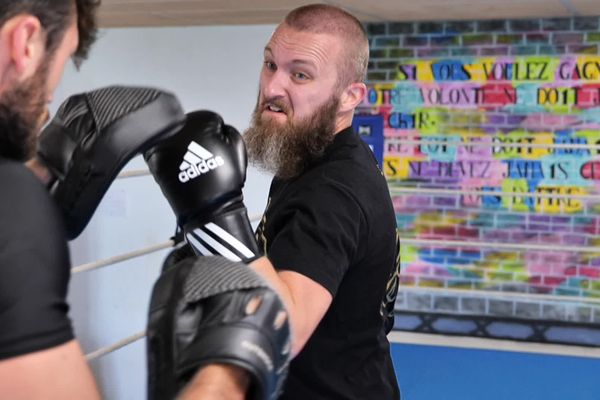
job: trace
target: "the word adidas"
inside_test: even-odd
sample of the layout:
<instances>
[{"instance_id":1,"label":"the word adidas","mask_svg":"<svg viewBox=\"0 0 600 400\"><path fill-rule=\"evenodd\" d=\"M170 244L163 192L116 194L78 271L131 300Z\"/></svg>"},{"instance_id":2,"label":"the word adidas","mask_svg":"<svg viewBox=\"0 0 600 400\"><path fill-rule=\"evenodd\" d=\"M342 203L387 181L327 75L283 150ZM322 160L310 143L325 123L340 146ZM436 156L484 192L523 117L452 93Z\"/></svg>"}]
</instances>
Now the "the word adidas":
<instances>
[{"instance_id":1,"label":"the word adidas","mask_svg":"<svg viewBox=\"0 0 600 400\"><path fill-rule=\"evenodd\" d=\"M225 164L222 157L214 155L206 149L193 141L188 145L187 151L183 158L184 160L180 165L179 181L183 183L187 182L190 180L207 173Z\"/></svg>"}]
</instances>

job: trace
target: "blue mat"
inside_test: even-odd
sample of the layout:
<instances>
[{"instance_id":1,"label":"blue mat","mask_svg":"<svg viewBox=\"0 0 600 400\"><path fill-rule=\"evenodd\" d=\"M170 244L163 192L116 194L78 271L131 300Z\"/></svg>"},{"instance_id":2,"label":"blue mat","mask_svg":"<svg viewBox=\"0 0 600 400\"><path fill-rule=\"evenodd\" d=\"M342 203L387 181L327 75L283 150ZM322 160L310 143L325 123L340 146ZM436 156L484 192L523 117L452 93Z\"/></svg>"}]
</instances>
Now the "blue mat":
<instances>
[{"instance_id":1,"label":"blue mat","mask_svg":"<svg viewBox=\"0 0 600 400\"><path fill-rule=\"evenodd\" d=\"M600 359L596 359L511 352L455 348L420 345L392 344L392 354L396 371L402 394L402 400L600 400Z\"/></svg>"}]
</instances>

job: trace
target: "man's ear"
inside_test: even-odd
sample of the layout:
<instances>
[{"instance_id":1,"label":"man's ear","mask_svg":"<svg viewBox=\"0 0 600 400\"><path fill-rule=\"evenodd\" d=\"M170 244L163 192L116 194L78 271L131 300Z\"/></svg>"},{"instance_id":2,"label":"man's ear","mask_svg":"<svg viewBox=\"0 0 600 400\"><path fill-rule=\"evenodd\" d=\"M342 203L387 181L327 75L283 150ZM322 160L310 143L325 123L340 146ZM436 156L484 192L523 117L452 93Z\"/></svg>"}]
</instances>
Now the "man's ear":
<instances>
[{"instance_id":1,"label":"man's ear","mask_svg":"<svg viewBox=\"0 0 600 400\"><path fill-rule=\"evenodd\" d=\"M363 100L366 95L367 91L366 84L357 82L353 83L346 87L342 93L340 100L340 112L353 111Z\"/></svg>"},{"instance_id":2,"label":"man's ear","mask_svg":"<svg viewBox=\"0 0 600 400\"><path fill-rule=\"evenodd\" d=\"M31 15L26 14L22 14L11 18L0 28L0 41L5 50L3 52L3 65L7 71L12 74L12 78L20 81L31 76L37 69L45 53L45 44L46 36L41 26L39 19Z\"/></svg>"}]
</instances>

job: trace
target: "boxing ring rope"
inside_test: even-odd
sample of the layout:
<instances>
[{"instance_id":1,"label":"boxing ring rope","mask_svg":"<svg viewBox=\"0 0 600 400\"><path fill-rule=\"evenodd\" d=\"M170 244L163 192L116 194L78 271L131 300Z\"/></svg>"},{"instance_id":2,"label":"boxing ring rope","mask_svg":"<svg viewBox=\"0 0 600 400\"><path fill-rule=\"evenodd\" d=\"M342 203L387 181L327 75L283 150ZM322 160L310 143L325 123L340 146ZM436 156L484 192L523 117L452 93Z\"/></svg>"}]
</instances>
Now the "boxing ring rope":
<instances>
[{"instance_id":1,"label":"boxing ring rope","mask_svg":"<svg viewBox=\"0 0 600 400\"><path fill-rule=\"evenodd\" d=\"M89 271L103 267L112 265L117 263L149 254L172 247L173 247L174 243L173 239L165 242L160 243L122 254L93 262L82 264L71 269L71 274L76 274L82 272Z\"/></svg>"},{"instance_id":2,"label":"boxing ring rope","mask_svg":"<svg viewBox=\"0 0 600 400\"><path fill-rule=\"evenodd\" d=\"M89 362L115 351L145 337L147 332L142 331L114 343L114 344L104 347L100 348L85 355L86 360Z\"/></svg>"},{"instance_id":3,"label":"boxing ring rope","mask_svg":"<svg viewBox=\"0 0 600 400\"><path fill-rule=\"evenodd\" d=\"M131 169L133 170L124 171L118 174L117 179L123 179L136 177L140 177L150 175L150 171L147 169Z\"/></svg>"},{"instance_id":4,"label":"boxing ring rope","mask_svg":"<svg viewBox=\"0 0 600 400\"><path fill-rule=\"evenodd\" d=\"M95 270L103 267L110 266L125 261L156 252L173 247L175 243L172 239L164 242L152 245L118 255L99 260L92 262L79 265L71 269L71 274L75 274ZM88 362L99 358L135 342L145 337L147 332L141 331L107 346L95 350L85 355ZM146 170L135 171L133 174L119 174L118 179L148 175L150 173ZM249 216L250 222L257 222L262 216L262 214Z\"/></svg>"}]
</instances>

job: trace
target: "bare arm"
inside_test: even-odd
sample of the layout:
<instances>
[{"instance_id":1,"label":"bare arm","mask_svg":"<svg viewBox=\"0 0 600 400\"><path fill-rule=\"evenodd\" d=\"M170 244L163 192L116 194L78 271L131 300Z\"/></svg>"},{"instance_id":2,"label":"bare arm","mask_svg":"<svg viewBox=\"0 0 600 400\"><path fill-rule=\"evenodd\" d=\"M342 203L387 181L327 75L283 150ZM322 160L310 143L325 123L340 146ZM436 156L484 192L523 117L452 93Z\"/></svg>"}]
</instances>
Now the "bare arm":
<instances>
[{"instance_id":1,"label":"bare arm","mask_svg":"<svg viewBox=\"0 0 600 400\"><path fill-rule=\"evenodd\" d=\"M325 314L333 299L330 293L322 286L308 277L293 271L276 271L269 259L266 257L262 257L249 264L252 269L268 281L281 297L289 313L292 332L292 357L296 356L304 346Z\"/></svg>"},{"instance_id":2,"label":"bare arm","mask_svg":"<svg viewBox=\"0 0 600 400\"><path fill-rule=\"evenodd\" d=\"M213 400L244 400L249 384L249 378L247 372L241 368L233 365L214 364L205 367L198 371L190 382L178 397L178 400L192 400L196 399Z\"/></svg>"},{"instance_id":3,"label":"bare arm","mask_svg":"<svg viewBox=\"0 0 600 400\"><path fill-rule=\"evenodd\" d=\"M0 361L0 392L3 398L18 400L44 399L53 400L78 400L83 399L90 400L101 399L92 374L79 345L74 339L64 344L44 350Z\"/></svg>"}]
</instances>

